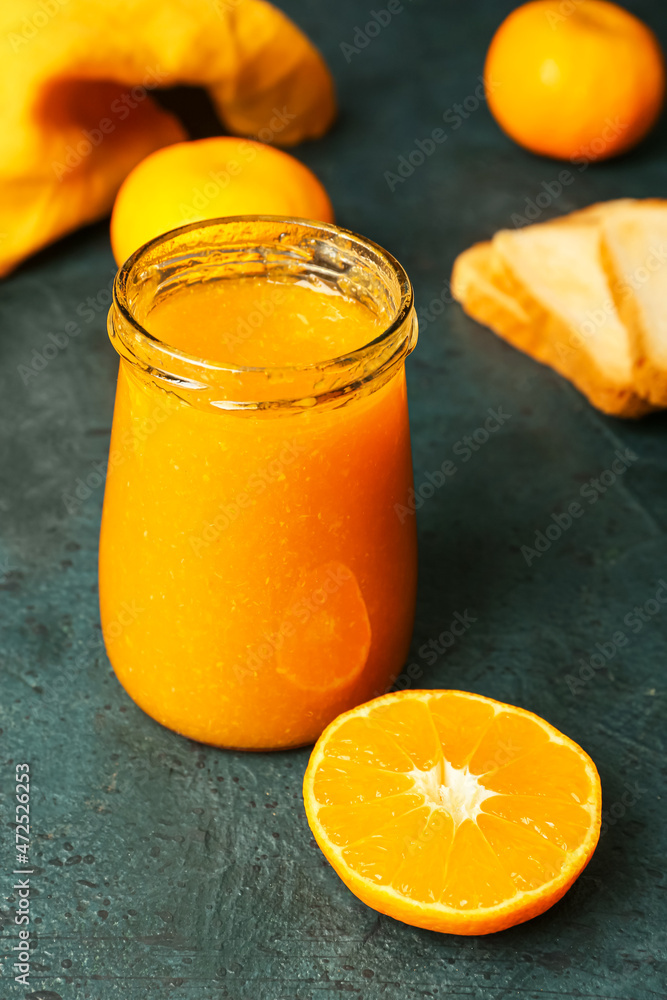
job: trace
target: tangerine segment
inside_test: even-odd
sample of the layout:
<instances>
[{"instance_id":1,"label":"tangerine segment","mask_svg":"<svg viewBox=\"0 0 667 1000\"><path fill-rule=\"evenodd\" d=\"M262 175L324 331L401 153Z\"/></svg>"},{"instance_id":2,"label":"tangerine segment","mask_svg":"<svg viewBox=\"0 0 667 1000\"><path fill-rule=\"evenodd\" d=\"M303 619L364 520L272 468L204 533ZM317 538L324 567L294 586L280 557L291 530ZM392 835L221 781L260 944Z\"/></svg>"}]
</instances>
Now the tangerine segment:
<instances>
[{"instance_id":1,"label":"tangerine segment","mask_svg":"<svg viewBox=\"0 0 667 1000\"><path fill-rule=\"evenodd\" d=\"M590 822L590 816L587 809L567 801L560 802L550 798L514 794L492 796L484 802L483 813L497 816L513 823L526 826L546 840L565 850L571 844L583 839Z\"/></svg>"},{"instance_id":2,"label":"tangerine segment","mask_svg":"<svg viewBox=\"0 0 667 1000\"><path fill-rule=\"evenodd\" d=\"M456 934L485 934L507 928L544 912L565 893L591 858L599 836L601 813L600 781L594 763L580 747L538 716L519 708L462 691L407 691L380 697L338 717L322 734L312 753L304 781L304 800L309 824L322 851L348 887L367 904L388 915L420 927Z\"/></svg>"},{"instance_id":3,"label":"tangerine segment","mask_svg":"<svg viewBox=\"0 0 667 1000\"><path fill-rule=\"evenodd\" d=\"M325 747L325 754L341 761L350 761L355 764L365 764L390 771L411 772L415 765L408 754L389 733L366 718L352 717L339 727L336 742Z\"/></svg>"},{"instance_id":4,"label":"tangerine segment","mask_svg":"<svg viewBox=\"0 0 667 1000\"><path fill-rule=\"evenodd\" d=\"M371 627L365 602L357 578L350 568L339 562L331 561L304 574L290 596L288 616L279 632L285 638L276 653L277 672L299 689L311 692L324 692L344 689L356 681L366 665L371 645Z\"/></svg>"},{"instance_id":5,"label":"tangerine segment","mask_svg":"<svg viewBox=\"0 0 667 1000\"><path fill-rule=\"evenodd\" d=\"M427 771L437 765L443 758L442 746L431 714L426 704L417 700L403 700L397 703L391 700L383 704L379 704L385 699L378 699L373 703L377 706L372 719L393 738L398 746L406 752L413 763L413 768Z\"/></svg>"}]
</instances>

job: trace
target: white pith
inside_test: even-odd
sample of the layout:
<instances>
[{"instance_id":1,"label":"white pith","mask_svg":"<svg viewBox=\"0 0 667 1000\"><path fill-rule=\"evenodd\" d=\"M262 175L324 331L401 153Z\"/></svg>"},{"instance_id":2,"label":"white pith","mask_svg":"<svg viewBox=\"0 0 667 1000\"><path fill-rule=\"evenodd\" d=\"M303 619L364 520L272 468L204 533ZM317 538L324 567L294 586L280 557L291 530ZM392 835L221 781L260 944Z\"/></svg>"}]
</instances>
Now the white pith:
<instances>
[{"instance_id":1,"label":"white pith","mask_svg":"<svg viewBox=\"0 0 667 1000\"><path fill-rule=\"evenodd\" d=\"M422 795L428 804L438 808L442 808L449 813L456 828L466 819L475 821L481 810L481 806L485 799L497 793L486 789L478 777L472 774L467 766L456 768L447 760L443 760L427 771L415 769L411 774L416 790Z\"/></svg>"}]
</instances>

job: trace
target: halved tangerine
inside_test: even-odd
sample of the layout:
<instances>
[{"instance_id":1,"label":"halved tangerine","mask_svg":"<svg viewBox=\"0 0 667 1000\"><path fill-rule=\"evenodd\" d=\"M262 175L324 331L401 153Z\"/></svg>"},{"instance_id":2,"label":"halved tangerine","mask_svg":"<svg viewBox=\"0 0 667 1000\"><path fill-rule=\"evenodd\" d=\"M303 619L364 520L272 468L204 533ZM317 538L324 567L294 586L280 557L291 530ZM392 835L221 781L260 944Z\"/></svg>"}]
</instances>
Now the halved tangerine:
<instances>
[{"instance_id":1,"label":"halved tangerine","mask_svg":"<svg viewBox=\"0 0 667 1000\"><path fill-rule=\"evenodd\" d=\"M600 835L601 795L599 776L592 759L575 743L537 715L466 691L403 691L381 697L339 716L323 733L313 751L304 781L304 800L309 824L322 851L350 890L374 909L415 926L456 934L484 934L502 930L542 913L562 897L590 860Z\"/></svg>"}]
</instances>

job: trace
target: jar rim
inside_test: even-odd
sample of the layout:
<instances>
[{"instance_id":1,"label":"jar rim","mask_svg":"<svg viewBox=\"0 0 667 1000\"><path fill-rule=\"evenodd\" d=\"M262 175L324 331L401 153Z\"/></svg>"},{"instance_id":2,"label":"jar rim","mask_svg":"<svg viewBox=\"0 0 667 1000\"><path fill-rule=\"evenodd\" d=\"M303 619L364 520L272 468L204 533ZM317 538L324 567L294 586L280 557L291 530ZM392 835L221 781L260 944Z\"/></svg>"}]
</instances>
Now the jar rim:
<instances>
[{"instance_id":1,"label":"jar rim","mask_svg":"<svg viewBox=\"0 0 667 1000\"><path fill-rule=\"evenodd\" d=\"M285 382L295 377L340 375L348 369L351 374L376 356L382 369L391 361L391 369L415 347L417 328L412 285L404 268L394 256L372 240L334 224L299 217L266 215L238 215L196 221L161 234L138 248L119 268L113 284L113 301L109 318L109 333L118 353L155 377L191 388L207 388L227 376ZM315 362L286 364L275 366L248 366L210 361L173 346L151 333L135 315L129 293L131 283L143 266L160 260L159 249L173 246L189 233L243 226L258 226L275 224L276 238L284 227L302 230L314 238L348 241L350 251L357 247L370 260L382 265L392 276L398 291L398 299L391 322L373 339L342 355ZM228 401L229 406L248 406L252 404ZM247 245L255 245L250 232ZM173 373L179 366L182 370L180 376ZM382 360L388 349L390 356Z\"/></svg>"}]
</instances>

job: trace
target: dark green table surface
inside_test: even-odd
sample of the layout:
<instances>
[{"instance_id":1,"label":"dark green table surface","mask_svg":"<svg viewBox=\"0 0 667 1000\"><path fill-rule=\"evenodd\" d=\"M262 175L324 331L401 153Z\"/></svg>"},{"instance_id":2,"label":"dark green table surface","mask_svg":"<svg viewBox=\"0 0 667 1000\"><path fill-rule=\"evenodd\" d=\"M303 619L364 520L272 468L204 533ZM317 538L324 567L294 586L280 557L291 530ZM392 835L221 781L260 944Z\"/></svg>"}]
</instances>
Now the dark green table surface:
<instances>
[{"instance_id":1,"label":"dark green table surface","mask_svg":"<svg viewBox=\"0 0 667 1000\"><path fill-rule=\"evenodd\" d=\"M6 954L15 943L12 840L14 763L27 760L32 773L32 929L35 948L29 990L17 985L6 959L0 997L203 1000L328 1000L332 998L603 998L645 1000L667 997L665 858L667 831L664 784L666 612L654 597L667 570L667 420L659 414L636 423L605 418L558 376L515 351L447 303L425 323L408 368L416 482L450 458L458 470L418 512L421 570L412 661L424 669L419 686L462 687L534 710L583 745L600 767L606 816L602 838L591 864L562 902L537 920L495 936L470 939L421 931L379 915L348 893L309 835L300 786L309 751L252 755L217 751L182 739L152 722L124 695L102 650L97 608L96 553L103 489L101 483L70 513L62 500L107 459L117 361L105 334L105 301L113 270L105 223L74 235L33 259L0 286L1 540L2 783L3 941ZM323 49L337 80L341 118L329 136L296 152L323 177L341 222L394 251L412 276L421 309L443 296L456 252L510 222L564 167L529 155L504 138L475 94L488 40L513 3L496 0L413 0L358 54L340 49L371 16L362 0L286 0L284 7ZM663 123L645 145L623 159L583 170L544 210L543 218L613 196L667 196L667 125ZM520 550L628 447L638 459L529 567ZM448 137L393 193L384 177L466 97L471 111L458 128L445 124ZM73 319L82 332L26 385L19 370ZM456 612L475 620L455 645L427 659L419 649L447 629ZM489 406L510 416L467 461L462 440L483 425ZM667 45L667 8L656 0L627 4L652 24Z\"/></svg>"}]
</instances>

